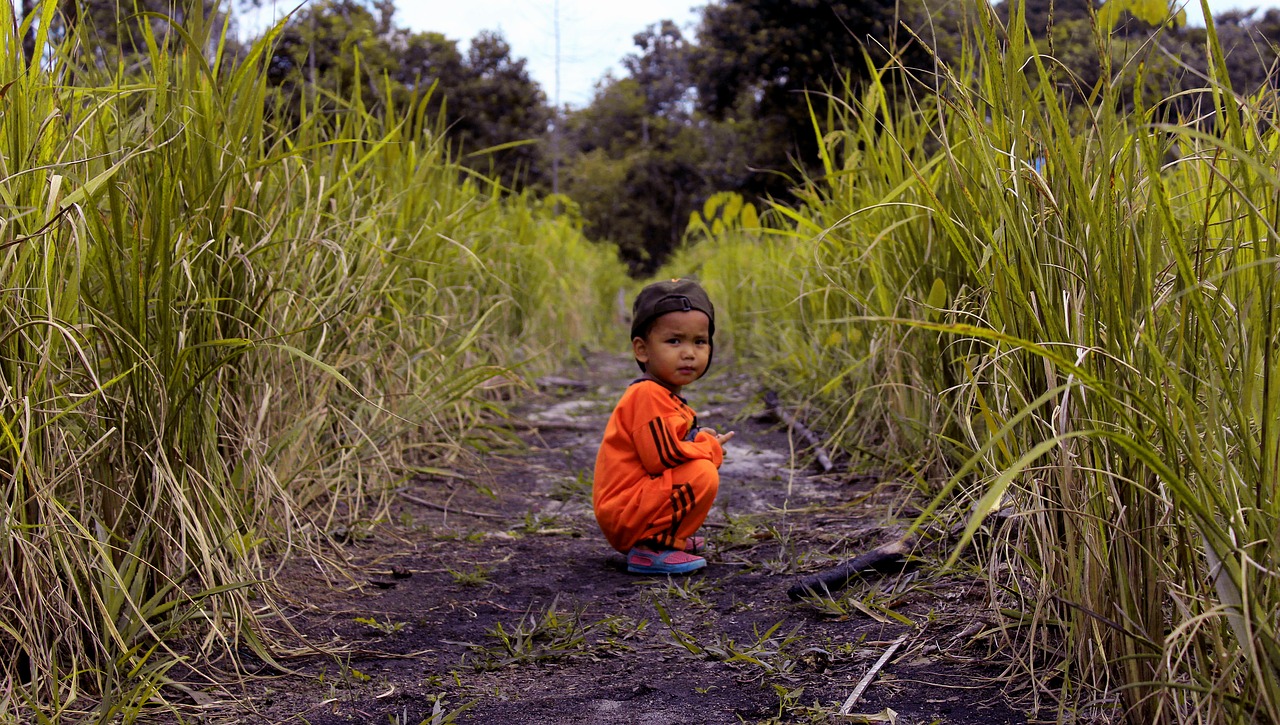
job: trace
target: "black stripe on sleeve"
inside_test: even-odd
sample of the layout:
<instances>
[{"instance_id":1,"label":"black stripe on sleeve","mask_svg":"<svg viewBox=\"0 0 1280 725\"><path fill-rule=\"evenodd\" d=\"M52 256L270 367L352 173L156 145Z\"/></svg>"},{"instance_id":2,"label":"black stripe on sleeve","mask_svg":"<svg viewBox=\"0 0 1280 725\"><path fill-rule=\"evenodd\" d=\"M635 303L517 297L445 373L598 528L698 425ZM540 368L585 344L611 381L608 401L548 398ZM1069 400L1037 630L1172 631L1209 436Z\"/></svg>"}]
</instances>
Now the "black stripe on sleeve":
<instances>
[{"instance_id":1,"label":"black stripe on sleeve","mask_svg":"<svg viewBox=\"0 0 1280 725\"><path fill-rule=\"evenodd\" d=\"M676 465L671 467L674 468L681 464L686 464L690 461L680 451L680 443L676 443L676 437L671 435L671 428L667 428L667 424L659 423L659 428L662 428L662 436L667 442L667 450L671 455L671 460L676 461Z\"/></svg>"},{"instance_id":2,"label":"black stripe on sleeve","mask_svg":"<svg viewBox=\"0 0 1280 725\"><path fill-rule=\"evenodd\" d=\"M660 419L654 419L649 422L648 426L661 462L665 468L673 468L677 465L671 461L665 446L665 441L661 432L666 428L660 424Z\"/></svg>"}]
</instances>

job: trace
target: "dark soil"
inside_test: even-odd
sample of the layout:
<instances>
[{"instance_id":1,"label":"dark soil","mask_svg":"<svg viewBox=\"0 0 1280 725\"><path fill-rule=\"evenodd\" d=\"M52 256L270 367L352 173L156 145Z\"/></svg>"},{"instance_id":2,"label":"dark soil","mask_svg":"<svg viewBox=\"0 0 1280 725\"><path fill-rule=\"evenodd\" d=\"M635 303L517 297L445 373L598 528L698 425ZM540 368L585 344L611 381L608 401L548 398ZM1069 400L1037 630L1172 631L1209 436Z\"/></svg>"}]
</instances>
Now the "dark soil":
<instances>
[{"instance_id":1,"label":"dark soil","mask_svg":"<svg viewBox=\"0 0 1280 725\"><path fill-rule=\"evenodd\" d=\"M485 470L415 482L397 501L391 521L351 535L343 547L358 566L351 580L334 580L301 556L287 563L279 581L291 603L289 624L310 642L338 653L285 659L293 674L260 679L213 696L230 697L196 719L207 722L408 723L442 722L620 724L828 722L893 642L906 635L850 711L887 718L891 708L898 723L1024 723L1027 718L1009 703L991 630L983 624L985 588L978 582L935 573L942 551L921 553L904 573L868 576L823 601L792 603L785 592L796 580L899 537L905 524L893 514L904 496L895 481L849 471L818 475L793 460L793 442L786 428L765 417L756 382L723 366L685 392L705 425L738 432L727 448L719 501L703 531L709 540L708 567L689 576L672 578L631 575L599 533L590 509L590 479L599 438L610 409L635 371L629 359L599 356L565 376L587 385L553 387L521 404L511 422L529 448L489 454Z\"/></svg>"}]
</instances>

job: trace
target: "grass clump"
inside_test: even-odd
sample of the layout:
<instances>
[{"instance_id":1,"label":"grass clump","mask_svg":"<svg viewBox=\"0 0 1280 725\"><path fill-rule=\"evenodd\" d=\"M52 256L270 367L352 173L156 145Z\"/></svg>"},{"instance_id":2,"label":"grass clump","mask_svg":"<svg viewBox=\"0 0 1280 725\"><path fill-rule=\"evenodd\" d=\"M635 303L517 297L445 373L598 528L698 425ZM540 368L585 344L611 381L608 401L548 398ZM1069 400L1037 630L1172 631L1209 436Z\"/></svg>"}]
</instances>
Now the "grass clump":
<instances>
[{"instance_id":1,"label":"grass clump","mask_svg":"<svg viewBox=\"0 0 1280 725\"><path fill-rule=\"evenodd\" d=\"M508 195L492 181L460 172L424 99L375 117L355 94L337 114L308 108L286 126L271 117L265 76L271 33L239 60L227 57L216 30L194 15L185 33L145 38L151 51L125 70L88 66L44 36L59 3L45 0L30 18L15 18L12 3L0 6L0 195L6 212L0 228L0 569L7 578L0 599L0 666L15 692L0 717L136 719L145 703L164 703L169 669L180 658L198 666L243 647L271 663L274 649L255 622L270 594L270 561L301 548L325 559L342 555L322 534L383 516L392 487L424 460L440 466L463 454L468 435L494 417L501 388L552 364L570 343L603 339L608 321L596 318L626 276L609 248L586 243L573 222L531 198ZM22 33L37 28L34 62L22 56ZM565 298L599 301L599 306L551 304Z\"/></svg>"},{"instance_id":2,"label":"grass clump","mask_svg":"<svg viewBox=\"0 0 1280 725\"><path fill-rule=\"evenodd\" d=\"M540 612L529 611L514 625L508 628L499 622L487 632L491 644L470 644L468 657L477 671L487 671L512 666L557 661L571 658L595 656L598 651L623 646L619 643L645 629L645 622L635 622L619 617L608 617L595 621L587 621L584 609L580 607L567 611L561 610L558 596ZM601 633L608 633L602 639Z\"/></svg>"},{"instance_id":3,"label":"grass clump","mask_svg":"<svg viewBox=\"0 0 1280 725\"><path fill-rule=\"evenodd\" d=\"M986 545L999 613L1018 614L1006 631L1019 660L1064 719L1117 698L1125 717L1136 722L1280 722L1280 645L1274 613L1280 609L1280 561L1272 544L1280 531L1280 351L1275 310L1280 309L1280 185L1274 84L1246 99L1230 89L1214 32L1209 28L1211 67L1198 116L1177 117L1174 104L1148 103L1131 83L1104 77L1089 108L1072 107L1061 92L1055 62L1030 42L1017 11L1006 28L983 6L974 17L974 65L936 68L937 92L914 99L875 82L846 98L846 113L825 130L824 177L805 183L797 208L777 207L691 247L667 274L697 270L726 311L726 337L784 391L821 412L837 441L853 454L893 461L933 500L920 524L959 518L967 542L989 512L1011 509L1011 521Z\"/></svg>"}]
</instances>

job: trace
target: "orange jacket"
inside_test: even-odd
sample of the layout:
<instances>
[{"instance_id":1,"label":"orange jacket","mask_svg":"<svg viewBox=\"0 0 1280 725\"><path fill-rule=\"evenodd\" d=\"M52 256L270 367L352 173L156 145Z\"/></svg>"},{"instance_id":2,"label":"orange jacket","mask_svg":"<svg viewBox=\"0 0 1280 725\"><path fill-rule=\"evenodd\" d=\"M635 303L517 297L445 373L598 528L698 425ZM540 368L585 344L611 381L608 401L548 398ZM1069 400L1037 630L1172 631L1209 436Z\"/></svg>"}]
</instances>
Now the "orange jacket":
<instances>
[{"instance_id":1,"label":"orange jacket","mask_svg":"<svg viewBox=\"0 0 1280 725\"><path fill-rule=\"evenodd\" d=\"M596 461L593 489L593 505L597 519L610 544L618 549L625 542L633 541L670 503L673 481L664 473L692 460L709 460L718 468L723 460L723 448L711 433L699 431L693 441L683 440L696 421L696 414L681 397L654 381L642 379L627 388L608 421Z\"/></svg>"}]
</instances>

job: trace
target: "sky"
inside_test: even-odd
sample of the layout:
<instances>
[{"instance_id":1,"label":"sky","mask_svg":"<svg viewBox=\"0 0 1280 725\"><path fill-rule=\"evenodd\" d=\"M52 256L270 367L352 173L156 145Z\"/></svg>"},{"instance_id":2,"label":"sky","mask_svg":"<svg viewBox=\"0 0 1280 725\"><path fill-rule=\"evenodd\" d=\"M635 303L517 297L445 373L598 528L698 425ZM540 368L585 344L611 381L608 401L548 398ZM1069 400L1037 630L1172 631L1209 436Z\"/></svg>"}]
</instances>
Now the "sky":
<instances>
[{"instance_id":1,"label":"sky","mask_svg":"<svg viewBox=\"0 0 1280 725\"><path fill-rule=\"evenodd\" d=\"M694 11L707 0L397 0L396 24L420 31L435 31L458 41L464 50L469 40L482 30L498 30L510 45L514 56L525 58L530 75L543 89L549 101L557 101L556 64L556 30L557 6L560 30L558 101L576 108L589 104L596 82L611 70L615 76L622 75L620 60L636 50L631 37L665 18L674 21L691 37L699 15ZM1233 7L1280 7L1280 0L1210 0L1211 10L1216 13ZM295 7L299 0L264 0L264 19L247 18L245 24L249 26L269 20L273 7L280 13ZM1204 25L1199 0L1186 4L1189 25Z\"/></svg>"},{"instance_id":2,"label":"sky","mask_svg":"<svg viewBox=\"0 0 1280 725\"><path fill-rule=\"evenodd\" d=\"M531 76L538 81L551 101L555 101L556 51L555 35L556 7L558 3L560 32L560 101L579 108L589 103L595 83L609 70L621 76L620 60L635 50L633 36L663 19L673 20L690 34L696 16L692 8L706 4L697 0L558 0L404 0L397 4L397 21L416 30L432 30L466 42L482 30L499 30L512 48L513 55L526 58Z\"/></svg>"}]
</instances>

